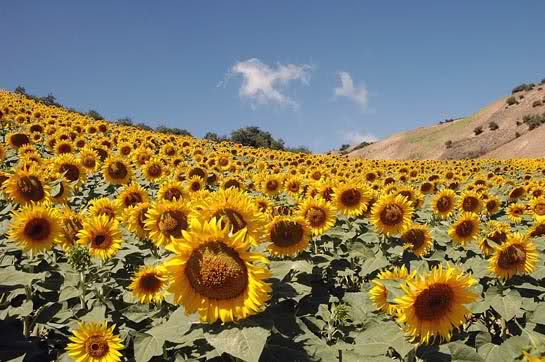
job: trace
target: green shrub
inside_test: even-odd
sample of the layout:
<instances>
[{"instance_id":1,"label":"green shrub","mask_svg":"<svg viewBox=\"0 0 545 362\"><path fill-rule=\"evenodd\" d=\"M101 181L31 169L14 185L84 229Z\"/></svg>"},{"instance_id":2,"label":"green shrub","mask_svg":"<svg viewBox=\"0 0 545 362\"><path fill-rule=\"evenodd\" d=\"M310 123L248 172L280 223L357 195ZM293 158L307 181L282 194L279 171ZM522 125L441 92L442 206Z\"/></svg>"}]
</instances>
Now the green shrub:
<instances>
[{"instance_id":1,"label":"green shrub","mask_svg":"<svg viewBox=\"0 0 545 362\"><path fill-rule=\"evenodd\" d=\"M519 92L524 91L531 89L529 84L524 83L522 84L521 84L512 89L512 94Z\"/></svg>"},{"instance_id":2,"label":"green shrub","mask_svg":"<svg viewBox=\"0 0 545 362\"><path fill-rule=\"evenodd\" d=\"M498 129L499 129L499 125L495 122L493 121L489 123L488 126L490 130L494 131Z\"/></svg>"},{"instance_id":3,"label":"green shrub","mask_svg":"<svg viewBox=\"0 0 545 362\"><path fill-rule=\"evenodd\" d=\"M483 133L483 127L481 126L479 126L475 128L474 129L473 131L475 135L479 135L479 134Z\"/></svg>"},{"instance_id":4,"label":"green shrub","mask_svg":"<svg viewBox=\"0 0 545 362\"><path fill-rule=\"evenodd\" d=\"M518 103L515 97L513 96L511 96L507 98L506 103L509 106L516 104L518 104Z\"/></svg>"}]
</instances>

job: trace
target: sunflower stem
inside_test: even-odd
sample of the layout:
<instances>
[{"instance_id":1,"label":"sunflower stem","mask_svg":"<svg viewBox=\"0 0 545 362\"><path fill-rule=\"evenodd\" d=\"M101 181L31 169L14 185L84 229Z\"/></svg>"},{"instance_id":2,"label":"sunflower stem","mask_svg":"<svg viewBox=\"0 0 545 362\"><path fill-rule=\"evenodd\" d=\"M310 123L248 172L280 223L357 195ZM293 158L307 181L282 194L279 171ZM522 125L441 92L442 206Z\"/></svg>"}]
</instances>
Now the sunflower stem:
<instances>
[{"instance_id":1,"label":"sunflower stem","mask_svg":"<svg viewBox=\"0 0 545 362\"><path fill-rule=\"evenodd\" d=\"M81 288L80 300L81 308L85 311L87 311L87 307L85 302L86 286L86 277L84 272L80 271L80 290Z\"/></svg>"}]
</instances>

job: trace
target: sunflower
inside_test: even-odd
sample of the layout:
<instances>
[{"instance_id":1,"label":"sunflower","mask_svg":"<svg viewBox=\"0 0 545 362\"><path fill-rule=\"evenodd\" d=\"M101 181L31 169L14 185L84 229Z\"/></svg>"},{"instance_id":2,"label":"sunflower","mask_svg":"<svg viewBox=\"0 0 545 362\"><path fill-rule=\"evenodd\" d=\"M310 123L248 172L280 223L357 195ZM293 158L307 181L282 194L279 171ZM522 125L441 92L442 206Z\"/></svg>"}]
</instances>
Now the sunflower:
<instances>
[{"instance_id":1,"label":"sunflower","mask_svg":"<svg viewBox=\"0 0 545 362\"><path fill-rule=\"evenodd\" d=\"M148 233L145 229L145 222L147 217L146 215L148 211L150 206L148 202L142 202L144 203L139 203L134 206L129 208L125 213L125 222L127 229L137 235L140 240L148 239Z\"/></svg>"},{"instance_id":2,"label":"sunflower","mask_svg":"<svg viewBox=\"0 0 545 362\"><path fill-rule=\"evenodd\" d=\"M350 182L349 183L338 185L334 190L333 200L335 201L337 211L341 214L348 216L359 216L367 210L367 203L370 198L369 192L362 187L354 183Z\"/></svg>"},{"instance_id":3,"label":"sunflower","mask_svg":"<svg viewBox=\"0 0 545 362\"><path fill-rule=\"evenodd\" d=\"M158 200L162 200L173 201L178 200L187 199L189 195L184 185L180 181L176 180L169 180L163 183L162 183L159 189L157 197Z\"/></svg>"},{"instance_id":4,"label":"sunflower","mask_svg":"<svg viewBox=\"0 0 545 362\"><path fill-rule=\"evenodd\" d=\"M118 202L122 207L127 208L131 207L144 202L148 202L149 196L145 189L141 187L138 183L131 183L123 188L117 197Z\"/></svg>"},{"instance_id":5,"label":"sunflower","mask_svg":"<svg viewBox=\"0 0 545 362\"><path fill-rule=\"evenodd\" d=\"M221 188L223 189L227 189L232 188L241 189L244 187L242 182L238 176L228 176L230 177L226 177L221 180Z\"/></svg>"},{"instance_id":6,"label":"sunflower","mask_svg":"<svg viewBox=\"0 0 545 362\"><path fill-rule=\"evenodd\" d=\"M536 222L536 223L532 225L532 227L528 229L528 235L531 237L539 237L545 235L545 221L540 221L542 222Z\"/></svg>"},{"instance_id":7,"label":"sunflower","mask_svg":"<svg viewBox=\"0 0 545 362\"><path fill-rule=\"evenodd\" d=\"M528 239L528 236L520 233L515 233L508 237L507 241L497 247L496 248L494 256L489 259L489 271L493 272L497 277L504 279L508 279L517 274L528 274L533 272L536 267L538 256L537 250L535 244Z\"/></svg>"},{"instance_id":8,"label":"sunflower","mask_svg":"<svg viewBox=\"0 0 545 362\"><path fill-rule=\"evenodd\" d=\"M124 348L121 338L114 334L115 324L108 328L106 322L78 322L79 326L68 339L72 342L67 344L66 349L70 357L77 361L84 362L116 362L121 361L122 354L118 352Z\"/></svg>"},{"instance_id":9,"label":"sunflower","mask_svg":"<svg viewBox=\"0 0 545 362\"><path fill-rule=\"evenodd\" d=\"M11 222L9 234L9 238L17 243L23 251L28 252L32 255L46 250L50 250L55 242L59 239L61 231L60 226L60 218L57 210L44 204L38 205L29 205L24 207L19 211L14 213Z\"/></svg>"},{"instance_id":10,"label":"sunflower","mask_svg":"<svg viewBox=\"0 0 545 362\"><path fill-rule=\"evenodd\" d=\"M432 200L432 208L433 212L443 219L447 219L451 214L456 204L456 194L453 190L446 188L448 189L444 189L434 196Z\"/></svg>"},{"instance_id":11,"label":"sunflower","mask_svg":"<svg viewBox=\"0 0 545 362\"><path fill-rule=\"evenodd\" d=\"M297 215L304 217L308 224L313 235L319 235L323 234L334 226L336 221L336 210L334 206L319 197L312 198L308 197L298 206Z\"/></svg>"},{"instance_id":12,"label":"sunflower","mask_svg":"<svg viewBox=\"0 0 545 362\"><path fill-rule=\"evenodd\" d=\"M478 299L478 295L468 289L478 282L472 277L457 268L448 265L445 269L441 266L432 269L430 273L419 277L414 281L409 281L401 287L406 292L404 296L395 299L399 309L399 316L398 321L404 324L405 331L411 336L413 341L417 339L424 343L429 343L430 339L450 340L453 329L458 328L463 325L470 313L465 304L473 303Z\"/></svg>"},{"instance_id":13,"label":"sunflower","mask_svg":"<svg viewBox=\"0 0 545 362\"><path fill-rule=\"evenodd\" d=\"M425 225L414 224L414 225L409 226L403 231L401 235L401 239L403 243L404 248L419 257L426 255L429 252L433 245L433 241L429 227Z\"/></svg>"},{"instance_id":14,"label":"sunflower","mask_svg":"<svg viewBox=\"0 0 545 362\"><path fill-rule=\"evenodd\" d=\"M532 198L529 204L529 208L530 212L534 219L538 222L545 220L545 197L541 196L540 197L536 197Z\"/></svg>"},{"instance_id":15,"label":"sunflower","mask_svg":"<svg viewBox=\"0 0 545 362\"><path fill-rule=\"evenodd\" d=\"M52 159L52 170L64 175L64 178L70 182L74 182L75 184L79 184L84 181L85 177L85 169L81 165L81 161L71 154L61 154Z\"/></svg>"},{"instance_id":16,"label":"sunflower","mask_svg":"<svg viewBox=\"0 0 545 362\"><path fill-rule=\"evenodd\" d=\"M99 215L88 219L84 220L82 229L77 234L80 244L89 246L90 254L93 256L106 260L112 257L121 248L122 236L119 227L119 223L116 219L112 219L105 215Z\"/></svg>"},{"instance_id":17,"label":"sunflower","mask_svg":"<svg viewBox=\"0 0 545 362\"><path fill-rule=\"evenodd\" d=\"M459 208L464 212L470 212L478 214L482 208L482 202L478 193L473 191L466 191L461 195L459 203Z\"/></svg>"},{"instance_id":18,"label":"sunflower","mask_svg":"<svg viewBox=\"0 0 545 362\"><path fill-rule=\"evenodd\" d=\"M309 245L311 234L310 228L306 220L300 216L295 217L285 216L277 216L267 225L267 238L271 243L268 247L269 252L273 255L278 256L283 256L294 255L304 250Z\"/></svg>"},{"instance_id":19,"label":"sunflower","mask_svg":"<svg viewBox=\"0 0 545 362\"><path fill-rule=\"evenodd\" d=\"M259 211L266 215L271 213L273 209L274 204L271 200L265 197L255 197L254 200Z\"/></svg>"},{"instance_id":20,"label":"sunflower","mask_svg":"<svg viewBox=\"0 0 545 362\"><path fill-rule=\"evenodd\" d=\"M197 176L192 176L192 177L187 180L186 179L187 190L192 193L194 193L204 189L205 183L205 182L201 177Z\"/></svg>"},{"instance_id":21,"label":"sunflower","mask_svg":"<svg viewBox=\"0 0 545 362\"><path fill-rule=\"evenodd\" d=\"M78 240L77 236L78 232L82 229L83 225L83 219L81 215L73 211L70 208L66 207L63 210L62 216L60 218L61 232L61 236L58 240L58 242L64 250L68 250L74 246Z\"/></svg>"},{"instance_id":22,"label":"sunflower","mask_svg":"<svg viewBox=\"0 0 545 362\"><path fill-rule=\"evenodd\" d=\"M398 234L408 225L411 223L412 216L414 209L406 197L402 195L395 195L391 194L381 196L377 202L375 202L371 211L371 221L378 233L387 235L388 236Z\"/></svg>"},{"instance_id":23,"label":"sunflower","mask_svg":"<svg viewBox=\"0 0 545 362\"><path fill-rule=\"evenodd\" d=\"M150 238L157 247L165 246L170 243L173 239L177 239L181 238L183 230L188 230L190 223L190 209L187 203L179 201L167 201L161 200L153 204L146 213L146 217L144 229L148 232Z\"/></svg>"},{"instance_id":24,"label":"sunflower","mask_svg":"<svg viewBox=\"0 0 545 362\"><path fill-rule=\"evenodd\" d=\"M7 141L10 146L17 149L18 148L27 144L30 144L31 142L30 138L28 134L24 132L14 132L7 135L6 138Z\"/></svg>"},{"instance_id":25,"label":"sunflower","mask_svg":"<svg viewBox=\"0 0 545 362\"><path fill-rule=\"evenodd\" d=\"M80 158L81 165L86 171L91 172L95 172L99 167L100 161L98 153L93 149L89 147L84 147L80 152L79 156Z\"/></svg>"},{"instance_id":26,"label":"sunflower","mask_svg":"<svg viewBox=\"0 0 545 362\"><path fill-rule=\"evenodd\" d=\"M89 205L88 211L91 217L102 215L106 215L109 219L120 219L122 214L119 201L105 197L101 197L103 198L92 199Z\"/></svg>"},{"instance_id":27,"label":"sunflower","mask_svg":"<svg viewBox=\"0 0 545 362\"><path fill-rule=\"evenodd\" d=\"M173 281L168 291L174 294L174 303L183 304L187 313L199 312L200 317L203 322L212 323L219 319L223 322L230 322L240 320L261 312L270 297L271 287L265 280L272 274L267 269L259 264L269 263L263 255L249 251L250 244L246 235L246 229L242 229L233 234L228 227L222 228L222 222L214 218L201 224L197 219L189 232L183 231L183 242L170 244L168 249L177 254L165 262L165 266L170 273Z\"/></svg>"},{"instance_id":28,"label":"sunflower","mask_svg":"<svg viewBox=\"0 0 545 362\"><path fill-rule=\"evenodd\" d=\"M523 203L512 203L507 209L507 213L508 217L512 222L517 224L521 222L522 220L523 215L525 214L527 210L527 206Z\"/></svg>"},{"instance_id":29,"label":"sunflower","mask_svg":"<svg viewBox=\"0 0 545 362\"><path fill-rule=\"evenodd\" d=\"M38 202L47 201L49 198L49 187L43 179L39 170L35 168L32 168L28 170L19 170L13 175L8 178L3 184L4 191L10 199L19 204L24 205L33 202Z\"/></svg>"},{"instance_id":30,"label":"sunflower","mask_svg":"<svg viewBox=\"0 0 545 362\"><path fill-rule=\"evenodd\" d=\"M448 233L451 238L458 243L463 246L468 242L474 239L479 234L480 228L480 220L477 214L473 213L466 212L461 214L457 221L452 224L449 229Z\"/></svg>"},{"instance_id":31,"label":"sunflower","mask_svg":"<svg viewBox=\"0 0 545 362\"><path fill-rule=\"evenodd\" d=\"M149 159L142 167L142 172L145 178L149 181L155 181L165 175L165 168L163 163L160 158L155 156Z\"/></svg>"},{"instance_id":32,"label":"sunflower","mask_svg":"<svg viewBox=\"0 0 545 362\"><path fill-rule=\"evenodd\" d=\"M168 274L166 270L163 266L142 266L133 278L129 288L140 303L146 304L153 303L160 303L163 299L165 294L165 290L168 284Z\"/></svg>"},{"instance_id":33,"label":"sunflower","mask_svg":"<svg viewBox=\"0 0 545 362\"><path fill-rule=\"evenodd\" d=\"M278 194L282 191L282 187L283 181L281 177L273 174L274 175L266 175L261 178L260 185L260 191L269 196L274 196Z\"/></svg>"},{"instance_id":34,"label":"sunflower","mask_svg":"<svg viewBox=\"0 0 545 362\"><path fill-rule=\"evenodd\" d=\"M289 195L293 198L296 199L300 197L302 192L304 188L304 179L300 176L291 176L286 179L284 186Z\"/></svg>"},{"instance_id":35,"label":"sunflower","mask_svg":"<svg viewBox=\"0 0 545 362\"><path fill-rule=\"evenodd\" d=\"M398 309L396 304L388 302L388 290L383 281L387 280L399 283L399 288L403 282L415 280L414 279L417 274L408 272L407 268L404 265L400 267L395 267L391 270L387 271L383 271L378 274L377 278L371 281L372 286L369 291L369 297L377 309L393 316L397 315Z\"/></svg>"},{"instance_id":36,"label":"sunflower","mask_svg":"<svg viewBox=\"0 0 545 362\"><path fill-rule=\"evenodd\" d=\"M72 142L65 140L61 141L60 141L55 144L55 150L54 150L56 154L62 154L73 153L74 149Z\"/></svg>"},{"instance_id":37,"label":"sunflower","mask_svg":"<svg viewBox=\"0 0 545 362\"><path fill-rule=\"evenodd\" d=\"M245 228L247 229L246 237L250 238L250 242L254 244L260 243L264 237L264 228L267 222L265 215L259 211L254 201L245 193L237 189L231 188L226 190L218 190L202 200L195 200L195 207L194 216L204 222L215 218L221 221L222 227L227 226L235 233Z\"/></svg>"},{"instance_id":38,"label":"sunflower","mask_svg":"<svg viewBox=\"0 0 545 362\"><path fill-rule=\"evenodd\" d=\"M488 199L485 200L484 205L485 210L488 215L493 215L497 213L500 209L501 204L499 199L497 196L493 195L489 195Z\"/></svg>"},{"instance_id":39,"label":"sunflower","mask_svg":"<svg viewBox=\"0 0 545 362\"><path fill-rule=\"evenodd\" d=\"M108 183L116 185L125 184L129 183L129 182L132 177L132 169L129 163L122 158L117 156L110 156L104 163L102 170L104 178Z\"/></svg>"},{"instance_id":40,"label":"sunflower","mask_svg":"<svg viewBox=\"0 0 545 362\"><path fill-rule=\"evenodd\" d=\"M64 204L68 202L68 198L72 196L73 190L72 184L68 182L63 176L54 171L49 173L48 177L51 181L50 186L50 191L51 201L58 204Z\"/></svg>"}]
</instances>

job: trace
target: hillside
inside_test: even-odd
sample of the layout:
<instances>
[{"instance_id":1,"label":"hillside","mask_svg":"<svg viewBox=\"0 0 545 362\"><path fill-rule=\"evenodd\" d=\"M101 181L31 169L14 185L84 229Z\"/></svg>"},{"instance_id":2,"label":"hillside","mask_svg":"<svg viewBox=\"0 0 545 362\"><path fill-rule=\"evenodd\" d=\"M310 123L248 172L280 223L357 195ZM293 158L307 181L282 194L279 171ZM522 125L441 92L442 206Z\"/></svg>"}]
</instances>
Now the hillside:
<instances>
[{"instance_id":1,"label":"hillside","mask_svg":"<svg viewBox=\"0 0 545 362\"><path fill-rule=\"evenodd\" d=\"M448 122L397 133L366 147L347 153L351 157L374 159L450 159L473 158L506 158L525 157L532 158L545 156L545 148L541 145L545 129L537 126L541 123L536 120L528 120L528 116L542 116L545 112L545 86L541 84L532 88L513 93L511 101L516 100L514 104L508 106L507 101L511 96L502 98L488 105L473 115ZM476 135L475 129L482 127L482 133ZM535 129L531 130L530 123L535 123Z\"/></svg>"}]
</instances>

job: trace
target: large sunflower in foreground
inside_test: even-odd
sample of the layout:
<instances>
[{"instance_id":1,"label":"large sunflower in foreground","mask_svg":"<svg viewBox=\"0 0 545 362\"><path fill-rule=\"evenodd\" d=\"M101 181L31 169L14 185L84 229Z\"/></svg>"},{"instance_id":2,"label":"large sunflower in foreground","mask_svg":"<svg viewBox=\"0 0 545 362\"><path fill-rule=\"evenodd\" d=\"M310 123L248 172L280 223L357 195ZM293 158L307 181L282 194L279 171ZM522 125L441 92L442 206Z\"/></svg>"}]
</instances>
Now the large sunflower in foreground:
<instances>
[{"instance_id":1,"label":"large sunflower in foreground","mask_svg":"<svg viewBox=\"0 0 545 362\"><path fill-rule=\"evenodd\" d=\"M349 183L338 185L335 189L333 197L338 212L347 216L359 216L366 211L368 202L370 198L369 192L362 187L354 183L349 182Z\"/></svg>"},{"instance_id":2,"label":"large sunflower in foreground","mask_svg":"<svg viewBox=\"0 0 545 362\"><path fill-rule=\"evenodd\" d=\"M11 176L3 183L4 191L10 199L19 204L24 205L33 202L39 202L46 201L49 197L49 186L40 174L39 170L35 169L25 170L20 169L15 174Z\"/></svg>"},{"instance_id":3,"label":"large sunflower in foreground","mask_svg":"<svg viewBox=\"0 0 545 362\"><path fill-rule=\"evenodd\" d=\"M82 229L78 233L79 243L88 246L91 255L102 259L103 260L107 260L117 253L121 246L122 236L119 227L119 223L116 219L111 219L106 215L99 215L84 221Z\"/></svg>"},{"instance_id":4,"label":"large sunflower in foreground","mask_svg":"<svg viewBox=\"0 0 545 362\"><path fill-rule=\"evenodd\" d=\"M474 239L479 234L480 228L480 220L478 215L473 213L466 212L461 214L459 218L456 222L451 225L448 231L449 236L455 241L463 246L467 243Z\"/></svg>"},{"instance_id":5,"label":"large sunflower in foreground","mask_svg":"<svg viewBox=\"0 0 545 362\"><path fill-rule=\"evenodd\" d=\"M172 276L172 282L168 291L174 294L174 303L183 304L187 313L199 312L202 321L212 323L219 319L223 322L229 322L243 319L260 312L270 297L271 285L263 281L270 276L270 272L262 264L269 262L263 255L249 251L250 244L246 237L246 230L243 229L236 233L232 234L229 228L221 228L221 222L214 218L201 224L197 219L192 225L191 232L183 231L183 242L170 244L167 248L177 254L165 262L165 266Z\"/></svg>"},{"instance_id":6,"label":"large sunflower in foreground","mask_svg":"<svg viewBox=\"0 0 545 362\"><path fill-rule=\"evenodd\" d=\"M163 300L168 281L168 274L165 268L161 266L142 266L133 278L129 288L140 303L146 304L154 302L155 303L159 303Z\"/></svg>"},{"instance_id":7,"label":"large sunflower in foreground","mask_svg":"<svg viewBox=\"0 0 545 362\"><path fill-rule=\"evenodd\" d=\"M213 218L220 220L223 226L228 226L234 234L235 233L245 228L247 229L247 236L253 244L260 243L263 239L264 235L263 231L267 221L265 215L259 211L254 201L245 192L232 188L224 190L219 190L211 194L200 202L196 200L196 204L194 208L194 216L202 222L211 220Z\"/></svg>"},{"instance_id":8,"label":"large sunflower in foreground","mask_svg":"<svg viewBox=\"0 0 545 362\"><path fill-rule=\"evenodd\" d=\"M124 348L121 338L114 333L115 324L108 328L106 322L79 322L79 327L68 339L72 342L67 344L66 349L70 357L79 362L117 362L121 360L122 355L119 351Z\"/></svg>"},{"instance_id":9,"label":"large sunflower in foreground","mask_svg":"<svg viewBox=\"0 0 545 362\"><path fill-rule=\"evenodd\" d=\"M504 279L508 279L517 274L528 274L533 272L536 267L538 256L537 250L535 244L529 240L527 236L519 233L514 233L508 237L507 241L497 247L496 248L494 256L489 259L489 271L493 272L497 277Z\"/></svg>"},{"instance_id":10,"label":"large sunflower in foreground","mask_svg":"<svg viewBox=\"0 0 545 362\"><path fill-rule=\"evenodd\" d=\"M383 195L373 206L371 213L371 221L378 233L387 235L387 236L399 234L402 230L410 224L414 208L406 197L400 194L396 195L389 194L391 195Z\"/></svg>"},{"instance_id":11,"label":"large sunflower in foreground","mask_svg":"<svg viewBox=\"0 0 545 362\"><path fill-rule=\"evenodd\" d=\"M478 299L478 295L468 289L478 282L469 275L454 267L447 265L447 267L440 266L434 269L428 274L420 277L414 281L409 281L401 287L405 292L405 296L394 299L399 309L399 322L403 323L405 331L415 340L426 343L435 338L442 340L450 340L453 329L458 328L463 324L470 313L465 304L473 303Z\"/></svg>"},{"instance_id":12,"label":"large sunflower in foreground","mask_svg":"<svg viewBox=\"0 0 545 362\"><path fill-rule=\"evenodd\" d=\"M267 227L267 239L272 243L267 247L271 254L284 256L289 255L294 255L305 249L308 245L310 240L311 234L310 228L306 220L300 216L295 217L285 216L276 216L269 224Z\"/></svg>"},{"instance_id":13,"label":"large sunflower in foreground","mask_svg":"<svg viewBox=\"0 0 545 362\"><path fill-rule=\"evenodd\" d=\"M297 214L305 218L309 225L313 235L321 235L333 227L336 221L336 208L319 196L314 198L308 197L298 206Z\"/></svg>"},{"instance_id":14,"label":"large sunflower in foreground","mask_svg":"<svg viewBox=\"0 0 545 362\"><path fill-rule=\"evenodd\" d=\"M412 280L416 277L414 272L410 274L404 265L401 267L395 267L394 269L380 272L377 277L371 281L372 286L369 292L369 297L377 309L393 316L397 314L398 310L396 303L388 303L388 291L384 283L385 280L398 282L400 285L408 280Z\"/></svg>"},{"instance_id":15,"label":"large sunflower in foreground","mask_svg":"<svg viewBox=\"0 0 545 362\"><path fill-rule=\"evenodd\" d=\"M13 215L9 234L9 238L14 241L26 252L33 254L51 249L54 243L59 239L61 231L60 225L61 223L57 210L42 204L43 205L30 205L25 207Z\"/></svg>"}]
</instances>

